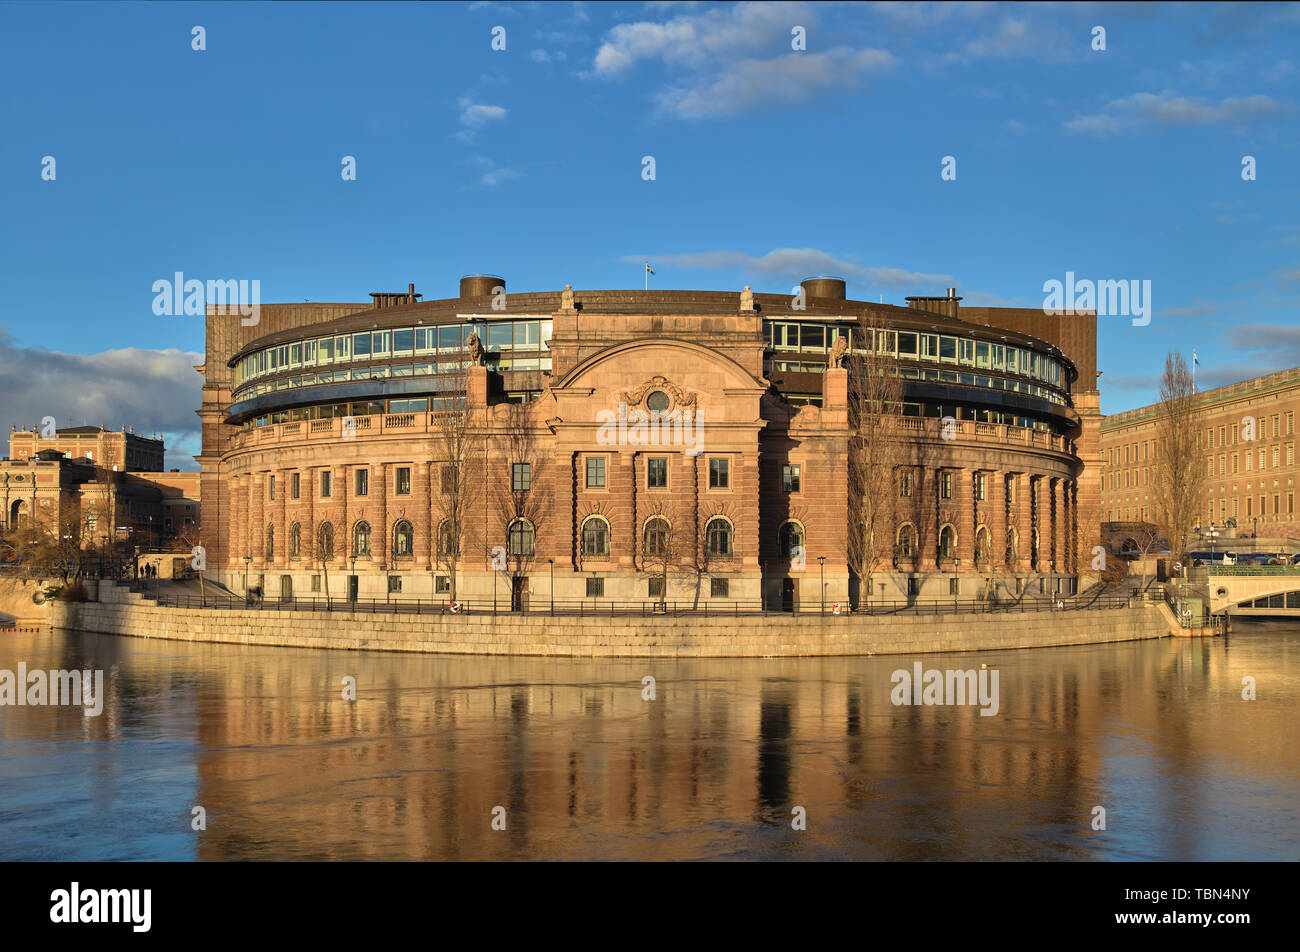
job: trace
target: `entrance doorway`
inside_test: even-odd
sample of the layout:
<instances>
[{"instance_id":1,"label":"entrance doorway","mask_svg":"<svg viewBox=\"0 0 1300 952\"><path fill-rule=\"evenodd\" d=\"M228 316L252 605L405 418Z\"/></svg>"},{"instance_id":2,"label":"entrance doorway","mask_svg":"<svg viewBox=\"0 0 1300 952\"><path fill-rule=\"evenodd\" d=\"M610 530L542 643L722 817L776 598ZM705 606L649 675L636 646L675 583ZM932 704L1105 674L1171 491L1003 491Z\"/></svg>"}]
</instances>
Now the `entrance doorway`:
<instances>
[{"instance_id":1,"label":"entrance doorway","mask_svg":"<svg viewBox=\"0 0 1300 952\"><path fill-rule=\"evenodd\" d=\"M795 612L797 605L797 599L795 579L791 578L782 578L781 595L781 610L784 612Z\"/></svg>"},{"instance_id":2,"label":"entrance doorway","mask_svg":"<svg viewBox=\"0 0 1300 952\"><path fill-rule=\"evenodd\" d=\"M293 601L293 585L292 576L288 575L282 575L280 582L280 597L281 601Z\"/></svg>"},{"instance_id":3,"label":"entrance doorway","mask_svg":"<svg viewBox=\"0 0 1300 952\"><path fill-rule=\"evenodd\" d=\"M528 612L529 586L527 577L514 577L512 581L511 612Z\"/></svg>"},{"instance_id":4,"label":"entrance doorway","mask_svg":"<svg viewBox=\"0 0 1300 952\"><path fill-rule=\"evenodd\" d=\"M347 585L347 598L349 602L356 602L358 599L359 585L359 577L356 575L349 575Z\"/></svg>"}]
</instances>

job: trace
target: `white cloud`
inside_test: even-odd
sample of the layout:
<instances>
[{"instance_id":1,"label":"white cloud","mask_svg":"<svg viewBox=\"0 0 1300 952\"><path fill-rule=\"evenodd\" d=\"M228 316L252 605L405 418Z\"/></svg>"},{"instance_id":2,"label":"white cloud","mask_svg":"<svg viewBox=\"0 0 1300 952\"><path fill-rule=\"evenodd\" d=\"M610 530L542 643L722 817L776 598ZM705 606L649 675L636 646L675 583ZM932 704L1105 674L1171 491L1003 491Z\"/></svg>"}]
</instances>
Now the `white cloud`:
<instances>
[{"instance_id":1,"label":"white cloud","mask_svg":"<svg viewBox=\"0 0 1300 952\"><path fill-rule=\"evenodd\" d=\"M1259 94L1242 97L1231 97L1215 101L1163 92L1159 94L1139 93L1107 103L1102 113L1077 117L1065 123L1066 132L1099 135L1108 135L1148 123L1187 125L1214 123L1245 123L1258 117L1275 115L1291 110L1290 104Z\"/></svg>"},{"instance_id":2,"label":"white cloud","mask_svg":"<svg viewBox=\"0 0 1300 952\"><path fill-rule=\"evenodd\" d=\"M674 268L740 271L795 282L815 275L828 274L857 279L875 288L920 290L945 287L956 284L951 275L912 272L897 268L863 266L847 258L812 248L780 248L757 257L739 251L721 250L693 253L623 256L621 260L633 263L648 261L657 268Z\"/></svg>"},{"instance_id":3,"label":"white cloud","mask_svg":"<svg viewBox=\"0 0 1300 952\"><path fill-rule=\"evenodd\" d=\"M824 53L792 53L769 60L746 59L727 67L721 74L698 85L671 87L657 97L658 111L684 118L700 118L733 114L764 105L800 102L817 92L839 86L852 86L862 74L890 69L896 61L892 55L883 50L838 48Z\"/></svg>"},{"instance_id":4,"label":"white cloud","mask_svg":"<svg viewBox=\"0 0 1300 952\"><path fill-rule=\"evenodd\" d=\"M479 128L490 121L504 120L507 114L507 110L500 106L474 103L469 98L461 98L458 103L461 113L459 119L461 124L473 129Z\"/></svg>"},{"instance_id":5,"label":"white cloud","mask_svg":"<svg viewBox=\"0 0 1300 952\"><path fill-rule=\"evenodd\" d=\"M205 360L202 354L174 349L158 350L123 348L88 354L75 354L15 345L7 331L0 326L0 396L13 424L32 426L46 416L54 416L57 426L103 425L116 430L123 425L134 427L136 433L158 431L169 435L166 466L194 469L193 461L175 445L172 434L184 441L185 449L198 451L199 425L196 412L201 403L202 378L193 368Z\"/></svg>"},{"instance_id":6,"label":"white cloud","mask_svg":"<svg viewBox=\"0 0 1300 952\"><path fill-rule=\"evenodd\" d=\"M494 187L510 180L521 177L522 173L515 170L498 166L492 159L482 156L476 156L472 161L482 170L479 175L479 184L489 187Z\"/></svg>"}]
</instances>

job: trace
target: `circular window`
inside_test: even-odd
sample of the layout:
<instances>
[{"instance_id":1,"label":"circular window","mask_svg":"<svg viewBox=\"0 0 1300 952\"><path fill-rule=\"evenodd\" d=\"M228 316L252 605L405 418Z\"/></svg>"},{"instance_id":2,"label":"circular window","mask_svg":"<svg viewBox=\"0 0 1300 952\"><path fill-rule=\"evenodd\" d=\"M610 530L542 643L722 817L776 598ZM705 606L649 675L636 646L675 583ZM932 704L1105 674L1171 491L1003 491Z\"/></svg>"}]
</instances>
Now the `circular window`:
<instances>
[{"instance_id":1,"label":"circular window","mask_svg":"<svg viewBox=\"0 0 1300 952\"><path fill-rule=\"evenodd\" d=\"M662 391L654 391L649 396L647 400L647 406L651 411L660 412L667 410L670 404L669 396Z\"/></svg>"}]
</instances>

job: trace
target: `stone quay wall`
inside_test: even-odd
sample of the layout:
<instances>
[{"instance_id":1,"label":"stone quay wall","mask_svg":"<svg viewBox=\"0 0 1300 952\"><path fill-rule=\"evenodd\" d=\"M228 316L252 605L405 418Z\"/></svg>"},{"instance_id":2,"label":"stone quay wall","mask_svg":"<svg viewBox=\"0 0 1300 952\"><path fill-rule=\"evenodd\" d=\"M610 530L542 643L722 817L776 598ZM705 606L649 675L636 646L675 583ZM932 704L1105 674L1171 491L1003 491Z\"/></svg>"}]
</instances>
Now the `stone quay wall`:
<instances>
[{"instance_id":1,"label":"stone quay wall","mask_svg":"<svg viewBox=\"0 0 1300 952\"><path fill-rule=\"evenodd\" d=\"M728 617L724 615L555 617L539 614L418 615L387 613L193 609L161 607L122 592L118 601L51 604L51 626L81 631L197 642L352 650L376 650L447 654L589 657L744 657L777 658L996 650L1130 641L1174 635L1173 618L1162 604L1144 604L1128 609L1085 611L934 615L823 616L815 614Z\"/></svg>"}]
</instances>

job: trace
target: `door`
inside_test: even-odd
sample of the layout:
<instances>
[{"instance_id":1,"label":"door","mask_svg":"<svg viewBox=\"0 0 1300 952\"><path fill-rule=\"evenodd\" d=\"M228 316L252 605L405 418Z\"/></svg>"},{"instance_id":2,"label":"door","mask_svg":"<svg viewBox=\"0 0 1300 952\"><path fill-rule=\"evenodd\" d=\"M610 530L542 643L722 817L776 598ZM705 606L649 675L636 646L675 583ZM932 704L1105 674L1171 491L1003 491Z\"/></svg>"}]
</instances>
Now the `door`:
<instances>
[{"instance_id":1,"label":"door","mask_svg":"<svg viewBox=\"0 0 1300 952\"><path fill-rule=\"evenodd\" d=\"M356 602L358 599L359 583L359 577L355 575L348 575L347 596L349 602Z\"/></svg>"},{"instance_id":2,"label":"door","mask_svg":"<svg viewBox=\"0 0 1300 952\"><path fill-rule=\"evenodd\" d=\"M511 611L518 612L528 612L529 585L527 577L514 577L512 581Z\"/></svg>"},{"instance_id":3,"label":"door","mask_svg":"<svg viewBox=\"0 0 1300 952\"><path fill-rule=\"evenodd\" d=\"M293 589L292 576L288 575L282 575L280 582L280 601L292 601L293 597Z\"/></svg>"},{"instance_id":4,"label":"door","mask_svg":"<svg viewBox=\"0 0 1300 952\"><path fill-rule=\"evenodd\" d=\"M784 612L794 612L796 609L796 590L795 579L791 578L782 578L781 599L781 610Z\"/></svg>"}]
</instances>

